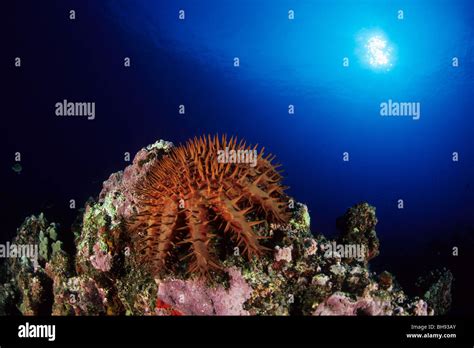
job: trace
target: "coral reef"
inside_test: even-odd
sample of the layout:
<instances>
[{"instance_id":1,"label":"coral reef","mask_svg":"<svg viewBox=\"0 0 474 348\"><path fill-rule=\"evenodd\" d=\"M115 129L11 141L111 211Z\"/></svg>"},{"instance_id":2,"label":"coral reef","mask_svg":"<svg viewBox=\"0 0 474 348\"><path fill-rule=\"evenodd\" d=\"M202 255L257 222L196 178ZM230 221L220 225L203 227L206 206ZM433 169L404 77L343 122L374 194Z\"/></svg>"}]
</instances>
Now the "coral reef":
<instances>
[{"instance_id":1,"label":"coral reef","mask_svg":"<svg viewBox=\"0 0 474 348\"><path fill-rule=\"evenodd\" d=\"M337 240L343 244L361 244L367 246L366 251L365 260L368 261L379 255L379 241L376 235L375 226L378 222L375 213L375 208L370 206L368 203L361 203L347 210L345 214L337 220L336 224L342 233Z\"/></svg>"},{"instance_id":2,"label":"coral reef","mask_svg":"<svg viewBox=\"0 0 474 348\"><path fill-rule=\"evenodd\" d=\"M375 229L377 222L375 208L364 202L350 208L336 221L341 234L333 240L311 233L309 212L306 206L284 195L279 175L268 159L259 156L256 167L228 166L237 173L233 179L227 178L226 164L210 164L207 149L219 149L223 146L240 149L248 149L234 140L206 139L192 141L183 147L174 148L170 142L160 141L139 151L130 165L105 181L98 199L88 201L72 231L75 237L73 250L66 252L58 225L48 222L43 215L28 217L20 227L12 243L38 246L38 254L35 260L26 257L5 259L0 268L0 315L45 315L397 315L439 315L447 313L450 307L452 275L447 269L434 272L419 280L420 296L408 296L401 288L394 275L386 271L377 274L370 269L370 261L379 254L379 243ZM206 244L204 237L193 234L204 232L209 239L214 234L216 243L207 242L208 253L192 248L196 238ZM137 251L139 240L148 242L145 253L148 258L160 260L151 267ZM171 197L176 200L186 195L187 205L180 209L167 201ZM167 225L172 210L180 223ZM220 271L212 271L211 260L219 266ZM234 209L229 216L224 206L230 205ZM171 245L163 244L172 231ZM137 237L142 231L149 231L150 235ZM180 259L192 251L194 256ZM178 188L174 196L169 188ZM196 194L197 190L211 191ZM227 193L227 197L215 197Z\"/></svg>"},{"instance_id":3,"label":"coral reef","mask_svg":"<svg viewBox=\"0 0 474 348\"><path fill-rule=\"evenodd\" d=\"M18 312L24 315L49 315L54 301L53 294L59 281L66 278L70 273L70 258L62 249L62 242L57 240L58 232L58 225L48 222L42 214L38 216L32 216L26 219L18 230L17 235L11 244L20 247L36 247L37 253L34 258L23 255L6 259L1 272L4 282L0 286L0 313L9 314ZM15 303L15 310L10 306Z\"/></svg>"},{"instance_id":4,"label":"coral reef","mask_svg":"<svg viewBox=\"0 0 474 348\"><path fill-rule=\"evenodd\" d=\"M416 284L423 293L423 298L429 305L433 312L442 315L447 313L451 306L452 301L451 292L451 288L453 280L453 275L449 270L445 269L431 271L428 274L419 278Z\"/></svg>"}]
</instances>

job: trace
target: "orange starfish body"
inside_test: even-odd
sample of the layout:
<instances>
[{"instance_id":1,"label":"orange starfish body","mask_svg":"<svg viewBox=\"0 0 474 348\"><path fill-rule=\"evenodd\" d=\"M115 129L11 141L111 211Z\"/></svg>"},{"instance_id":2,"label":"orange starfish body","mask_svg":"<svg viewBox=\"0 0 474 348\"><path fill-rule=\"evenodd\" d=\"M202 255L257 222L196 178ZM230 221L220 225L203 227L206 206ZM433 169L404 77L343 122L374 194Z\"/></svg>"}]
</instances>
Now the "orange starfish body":
<instances>
[{"instance_id":1,"label":"orange starfish body","mask_svg":"<svg viewBox=\"0 0 474 348\"><path fill-rule=\"evenodd\" d=\"M209 136L194 139L181 146L174 148L169 155L156 162L135 189L138 197L138 212L129 223L133 245L139 256L143 261L151 265L154 272L169 268L171 260L181 251L185 251L178 260L188 260L187 269L189 273L208 275L208 271L221 269L216 243L226 237L238 247L241 254L249 258L260 255L268 249L261 245L261 239L267 238L257 232L257 226L265 222L287 222L289 218L287 211L287 198L284 192L286 188L281 185L281 176L272 162L274 158L270 155L263 157L263 149L257 154L257 146L251 147L235 138Z\"/></svg>"}]
</instances>

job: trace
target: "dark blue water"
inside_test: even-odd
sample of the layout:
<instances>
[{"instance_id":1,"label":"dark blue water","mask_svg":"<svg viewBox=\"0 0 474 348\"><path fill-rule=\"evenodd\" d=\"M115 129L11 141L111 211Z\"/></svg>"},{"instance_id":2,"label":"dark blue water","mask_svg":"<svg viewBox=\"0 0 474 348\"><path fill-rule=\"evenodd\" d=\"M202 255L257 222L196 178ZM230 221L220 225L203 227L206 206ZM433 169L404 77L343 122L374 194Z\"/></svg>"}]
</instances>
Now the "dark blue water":
<instances>
[{"instance_id":1,"label":"dark blue water","mask_svg":"<svg viewBox=\"0 0 474 348\"><path fill-rule=\"evenodd\" d=\"M375 269L390 269L407 284L429 268L447 265L456 273L459 309L471 291L472 258L465 255L473 247L467 242L473 233L474 121L473 79L474 75L474 4L470 1L233 1L111 1L15 2L8 14L9 33L3 54L8 71L3 117L1 210L4 215L4 239L10 238L25 216L43 211L50 220L61 222L66 232L77 212L68 208L70 198L82 205L89 196L96 196L108 174L124 168L123 153L134 152L160 138L179 143L195 135L219 133L233 134L264 146L283 164L289 193L310 208L313 232L335 235L335 219L352 205L364 200L377 207L382 254L374 264ZM358 39L371 33L382 33L393 48L392 66L388 71L372 69L363 59ZM64 100L96 102L96 120L57 118L54 113L54 103ZM420 119L380 117L380 103L389 100L421 103ZM19 175L11 170L16 150L21 152L23 170ZM461 246L461 256L456 259L450 255L452 245ZM22 69L13 68L13 57L22 57ZM131 57L131 68L123 68L123 57ZM68 20L69 9L76 9L76 21ZM185 21L178 20L178 10L185 9ZM177 113L180 103L186 106L186 115ZM288 9L295 10L295 20L288 20ZM404 199L404 210L397 209L397 199ZM351 60L348 69L342 66L344 56ZM233 67L233 57L240 57L240 67ZM295 106L295 115L288 115L288 104ZM459 152L459 162L452 162L452 152ZM453 56L459 58L459 68L451 65ZM404 20L397 19L397 10L404 10ZM342 161L343 152L349 152L350 162Z\"/></svg>"}]
</instances>

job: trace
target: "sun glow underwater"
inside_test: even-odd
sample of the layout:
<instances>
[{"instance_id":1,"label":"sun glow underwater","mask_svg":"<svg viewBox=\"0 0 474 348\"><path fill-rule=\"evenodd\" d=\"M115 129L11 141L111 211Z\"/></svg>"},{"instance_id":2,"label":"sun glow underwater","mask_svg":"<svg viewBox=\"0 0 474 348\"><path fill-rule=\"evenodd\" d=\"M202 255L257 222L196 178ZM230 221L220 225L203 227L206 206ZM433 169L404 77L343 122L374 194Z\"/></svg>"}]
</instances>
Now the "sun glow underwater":
<instances>
[{"instance_id":1,"label":"sun glow underwater","mask_svg":"<svg viewBox=\"0 0 474 348\"><path fill-rule=\"evenodd\" d=\"M361 30L356 37L357 44L356 53L360 61L363 66L372 70L380 72L388 72L395 66L396 58L394 46L383 32L379 30Z\"/></svg>"}]
</instances>

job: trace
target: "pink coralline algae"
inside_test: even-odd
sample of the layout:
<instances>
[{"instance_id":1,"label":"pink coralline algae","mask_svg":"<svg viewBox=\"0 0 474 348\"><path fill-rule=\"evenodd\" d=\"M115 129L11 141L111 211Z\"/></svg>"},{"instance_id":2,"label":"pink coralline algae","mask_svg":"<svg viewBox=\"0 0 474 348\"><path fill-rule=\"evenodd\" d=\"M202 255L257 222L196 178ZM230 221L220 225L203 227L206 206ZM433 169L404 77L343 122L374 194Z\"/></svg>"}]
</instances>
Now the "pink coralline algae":
<instances>
[{"instance_id":1,"label":"pink coralline algae","mask_svg":"<svg viewBox=\"0 0 474 348\"><path fill-rule=\"evenodd\" d=\"M428 314L428 307L427 303L423 300L419 299L415 305L414 314L418 316L427 316Z\"/></svg>"},{"instance_id":2,"label":"pink coralline algae","mask_svg":"<svg viewBox=\"0 0 474 348\"><path fill-rule=\"evenodd\" d=\"M307 238L304 242L305 242L305 248L304 255L307 257L314 255L318 250L318 244L315 240L311 238Z\"/></svg>"},{"instance_id":3,"label":"pink coralline algae","mask_svg":"<svg viewBox=\"0 0 474 348\"><path fill-rule=\"evenodd\" d=\"M103 203L106 196L113 197L112 202L117 217L123 218L127 218L134 214L134 210L136 206L136 199L133 188L137 185L135 184L140 181L148 170L153 164L156 159L162 156L172 148L173 143L161 140L140 150L135 156L131 165L127 166L124 170L111 174L108 180L103 183L103 188L99 195L99 201Z\"/></svg>"},{"instance_id":4,"label":"pink coralline algae","mask_svg":"<svg viewBox=\"0 0 474 348\"><path fill-rule=\"evenodd\" d=\"M325 300L326 301L319 305L313 315L325 316L323 315L344 316L367 315L371 316L388 315L392 314L392 308L390 302L388 301L375 300L371 298L365 299L364 298L354 301L343 294L335 293Z\"/></svg>"},{"instance_id":5,"label":"pink coralline algae","mask_svg":"<svg viewBox=\"0 0 474 348\"><path fill-rule=\"evenodd\" d=\"M235 266L226 270L230 278L230 287L227 289L220 285L214 288L208 287L203 279L177 280L167 280L159 283L158 292L158 299L185 315L246 315L250 314L243 308L244 303L251 296L252 289L243 278L241 273ZM161 308L156 313L160 314Z\"/></svg>"},{"instance_id":6,"label":"pink coralline algae","mask_svg":"<svg viewBox=\"0 0 474 348\"><path fill-rule=\"evenodd\" d=\"M292 254L293 246L280 248L279 246L276 246L275 251L275 259L277 262L282 260L288 262L288 263L292 261Z\"/></svg>"},{"instance_id":7,"label":"pink coralline algae","mask_svg":"<svg viewBox=\"0 0 474 348\"><path fill-rule=\"evenodd\" d=\"M101 250L99 245L100 244L96 243L93 248L94 253L90 258L91 263L94 267L94 268L103 272L106 272L110 270L112 265L112 256L108 253Z\"/></svg>"}]
</instances>

